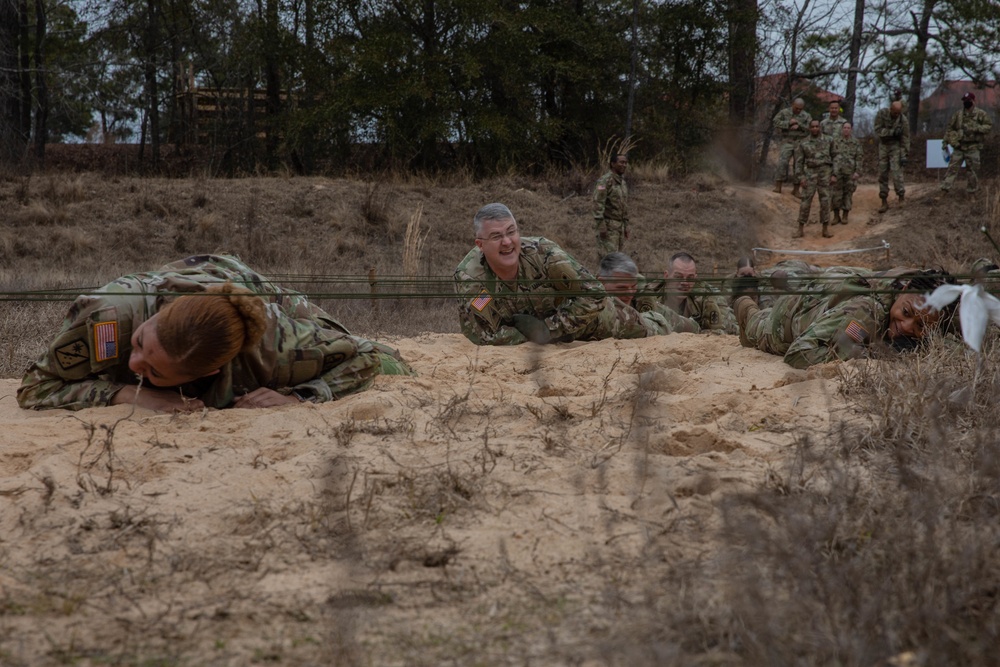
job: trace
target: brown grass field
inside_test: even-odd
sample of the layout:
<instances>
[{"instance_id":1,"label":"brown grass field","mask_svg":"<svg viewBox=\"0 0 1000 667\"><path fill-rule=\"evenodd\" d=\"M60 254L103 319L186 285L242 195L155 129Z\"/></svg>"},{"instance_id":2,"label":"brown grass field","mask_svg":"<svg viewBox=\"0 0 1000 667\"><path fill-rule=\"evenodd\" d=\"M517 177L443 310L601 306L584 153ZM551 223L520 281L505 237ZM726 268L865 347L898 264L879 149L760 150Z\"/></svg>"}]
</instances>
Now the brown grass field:
<instances>
[{"instance_id":1,"label":"brown grass field","mask_svg":"<svg viewBox=\"0 0 1000 667\"><path fill-rule=\"evenodd\" d=\"M677 334L653 339L480 350L459 335L450 274L472 244L471 215L490 200L509 204L525 234L550 237L594 269L588 195L597 173L543 177L327 179L323 178L149 179L81 174L23 175L0 175L0 421L0 665L928 665L991 665L1000 641L1000 477L998 337L991 331L982 360L939 338L915 354L793 370L776 357L741 348L735 336ZM420 376L379 378L373 389L330 404L166 416L122 406L77 412L21 412L13 398L20 376L58 327L68 302L42 300L26 291L80 290L201 251L234 253L265 274L312 294L354 331L396 344ZM629 246L644 274L657 274L675 249L694 253L702 275L728 275L738 257L756 246L832 250L891 244L891 252L817 258L823 264L940 266L962 274L976 257L997 255L979 227L1000 238L1000 193L994 180L973 198L936 199L933 182L911 184L905 205L880 216L874 184L861 185L851 223L828 241L810 224L805 240L791 240L797 200L706 173L680 180L640 164L631 176L634 234ZM778 258L761 252L761 266Z\"/></svg>"}]
</instances>

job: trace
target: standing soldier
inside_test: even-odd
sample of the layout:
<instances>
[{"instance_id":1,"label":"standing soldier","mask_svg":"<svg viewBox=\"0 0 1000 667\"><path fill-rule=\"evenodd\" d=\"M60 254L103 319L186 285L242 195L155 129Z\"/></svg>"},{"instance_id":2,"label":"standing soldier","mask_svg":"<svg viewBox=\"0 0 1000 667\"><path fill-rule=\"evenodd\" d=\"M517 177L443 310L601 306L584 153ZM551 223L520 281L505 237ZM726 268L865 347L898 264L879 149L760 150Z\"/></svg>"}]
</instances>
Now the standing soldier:
<instances>
[{"instance_id":1,"label":"standing soldier","mask_svg":"<svg viewBox=\"0 0 1000 667\"><path fill-rule=\"evenodd\" d=\"M881 201L880 213L888 210L889 175L892 174L894 187L900 203L904 202L905 192L902 167L906 162L910 146L909 123L903 111L902 102L898 100L892 102L888 108L881 109L877 112L874 123L875 132L879 140L879 154L878 171L879 193Z\"/></svg>"},{"instance_id":2,"label":"standing soldier","mask_svg":"<svg viewBox=\"0 0 1000 667\"><path fill-rule=\"evenodd\" d=\"M847 224L849 212L852 208L852 199L862 168L862 160L863 152L860 142L852 136L852 124L846 122L842 125L841 134L833 141L834 159L834 166L833 171L834 179L831 183L831 204L833 211L833 224Z\"/></svg>"},{"instance_id":3,"label":"standing soldier","mask_svg":"<svg viewBox=\"0 0 1000 667\"><path fill-rule=\"evenodd\" d=\"M964 159L966 166L967 192L971 194L978 190L978 179L977 172L980 166L980 150L986 135L991 131L992 123L988 114L983 110L975 107L975 94L968 91L962 98L964 108L956 112L950 120L944 138L945 143L953 148L945 180L940 187L946 194L953 185Z\"/></svg>"},{"instance_id":4,"label":"standing soldier","mask_svg":"<svg viewBox=\"0 0 1000 667\"><path fill-rule=\"evenodd\" d=\"M848 120L840 115L841 111L841 100L836 101L830 102L827 113L821 122L821 129L823 133L830 136L835 139L841 136L842 127Z\"/></svg>"},{"instance_id":5,"label":"standing soldier","mask_svg":"<svg viewBox=\"0 0 1000 667\"><path fill-rule=\"evenodd\" d=\"M627 207L628 188L623 176L628 166L627 156L623 154L614 154L610 162L610 170L597 181L593 199L595 229L598 251L598 260L610 252L622 251L625 240L629 238L629 219Z\"/></svg>"},{"instance_id":6,"label":"standing soldier","mask_svg":"<svg viewBox=\"0 0 1000 667\"><path fill-rule=\"evenodd\" d=\"M828 230L830 207L830 183L837 178L831 175L833 163L833 139L820 132L820 120L812 120L809 125L810 136L801 142L796 149L795 160L796 178L804 189L799 211L797 237L804 237L804 226L808 220L813 195L818 192L819 196L820 218L822 226L822 236L828 238L833 236Z\"/></svg>"},{"instance_id":7,"label":"standing soldier","mask_svg":"<svg viewBox=\"0 0 1000 667\"><path fill-rule=\"evenodd\" d=\"M801 140L807 136L807 129L811 120L810 114L804 110L804 101L800 98L796 98L793 102L791 107L782 110L774 117L773 126L781 140L778 163L776 172L774 192L781 193L782 183L788 179L788 162L794 158L795 150ZM799 182L795 181L792 192L793 196L799 196Z\"/></svg>"}]
</instances>

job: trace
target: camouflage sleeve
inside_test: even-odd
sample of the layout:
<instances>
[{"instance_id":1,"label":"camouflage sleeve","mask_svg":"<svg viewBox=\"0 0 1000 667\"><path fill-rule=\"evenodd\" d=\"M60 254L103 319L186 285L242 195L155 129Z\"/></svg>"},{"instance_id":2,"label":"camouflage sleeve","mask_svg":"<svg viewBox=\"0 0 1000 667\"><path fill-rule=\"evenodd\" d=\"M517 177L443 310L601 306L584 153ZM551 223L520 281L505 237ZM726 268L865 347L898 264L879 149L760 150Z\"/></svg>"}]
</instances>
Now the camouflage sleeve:
<instances>
[{"instance_id":1,"label":"camouflage sleeve","mask_svg":"<svg viewBox=\"0 0 1000 667\"><path fill-rule=\"evenodd\" d=\"M804 170L805 164L804 150L801 143L794 148L794 175L797 180L801 181L805 176Z\"/></svg>"},{"instance_id":2,"label":"camouflage sleeve","mask_svg":"<svg viewBox=\"0 0 1000 667\"><path fill-rule=\"evenodd\" d=\"M791 343L784 357L785 362L794 367L802 369L815 364L860 357L864 355L869 344L880 339L885 329L884 323L887 317L884 306L875 298L870 296L858 296L842 302L825 312Z\"/></svg>"},{"instance_id":3,"label":"camouflage sleeve","mask_svg":"<svg viewBox=\"0 0 1000 667\"><path fill-rule=\"evenodd\" d=\"M597 318L597 326L588 337L597 340L610 338L623 339L642 338L652 335L670 332L663 330L666 324L657 316L647 313L641 313L617 298L608 296L604 299L602 307Z\"/></svg>"},{"instance_id":4,"label":"camouflage sleeve","mask_svg":"<svg viewBox=\"0 0 1000 667\"><path fill-rule=\"evenodd\" d=\"M570 337L575 339L586 335L587 331L595 327L607 295L602 284L571 256L554 243L543 239L539 248L544 254L545 273L553 288L558 292L568 292L568 296L556 307L556 312L544 319L554 338Z\"/></svg>"},{"instance_id":5,"label":"camouflage sleeve","mask_svg":"<svg viewBox=\"0 0 1000 667\"><path fill-rule=\"evenodd\" d=\"M900 118L902 124L901 141L902 149L904 154L908 155L911 147L910 140L910 134L909 123L906 115L901 113Z\"/></svg>"},{"instance_id":6,"label":"camouflage sleeve","mask_svg":"<svg viewBox=\"0 0 1000 667\"><path fill-rule=\"evenodd\" d=\"M593 197L593 214L595 226L599 226L604 220L606 203L608 195L608 185L603 176L596 184Z\"/></svg>"},{"instance_id":7,"label":"camouflage sleeve","mask_svg":"<svg viewBox=\"0 0 1000 667\"><path fill-rule=\"evenodd\" d=\"M785 110L781 110L773 119L773 126L775 130L782 132L788 129L790 117Z\"/></svg>"},{"instance_id":8,"label":"camouflage sleeve","mask_svg":"<svg viewBox=\"0 0 1000 667\"><path fill-rule=\"evenodd\" d=\"M340 363L325 360L329 357L324 357L324 370L318 377L295 385L290 389L298 395L308 397L315 402L327 402L368 388L378 374L383 373L383 365L385 353L378 349L374 343L359 337L349 336L355 349L354 354L335 357ZM396 359L403 366L397 371L389 374L407 374L402 367L408 368L396 354Z\"/></svg>"},{"instance_id":9,"label":"camouflage sleeve","mask_svg":"<svg viewBox=\"0 0 1000 667\"><path fill-rule=\"evenodd\" d=\"M476 345L515 345L527 342L527 338L513 326L493 322L480 316L469 304L469 300L464 300L460 306L460 322L463 335Z\"/></svg>"},{"instance_id":10,"label":"camouflage sleeve","mask_svg":"<svg viewBox=\"0 0 1000 667\"><path fill-rule=\"evenodd\" d=\"M120 379L121 372L128 372L117 367L125 361L119 355L119 335L126 332L119 332L118 312L127 315L128 311L116 297L79 296L71 306L59 332L39 358L27 369L17 393L17 401L22 408L31 409L62 408L72 410L108 405L113 396L125 385ZM101 342L104 356L99 356L95 335L106 337L112 333L114 350L107 350L108 341ZM96 325L102 325L103 334L97 334Z\"/></svg>"}]
</instances>

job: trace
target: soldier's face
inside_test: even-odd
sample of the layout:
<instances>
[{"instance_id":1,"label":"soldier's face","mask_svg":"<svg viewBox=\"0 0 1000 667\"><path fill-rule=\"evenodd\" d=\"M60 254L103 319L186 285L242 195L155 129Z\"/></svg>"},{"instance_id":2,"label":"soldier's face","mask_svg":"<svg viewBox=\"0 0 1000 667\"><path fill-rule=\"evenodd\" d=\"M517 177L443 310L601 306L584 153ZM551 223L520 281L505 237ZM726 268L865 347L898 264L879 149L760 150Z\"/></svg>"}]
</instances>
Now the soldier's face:
<instances>
[{"instance_id":1,"label":"soldier's face","mask_svg":"<svg viewBox=\"0 0 1000 667\"><path fill-rule=\"evenodd\" d=\"M521 249L519 232L516 222L512 219L504 220L490 220L482 223L480 234L476 240L476 245L483 253L488 263L495 273L501 276L509 275L511 271L516 274Z\"/></svg>"},{"instance_id":2,"label":"soldier's face","mask_svg":"<svg viewBox=\"0 0 1000 667\"><path fill-rule=\"evenodd\" d=\"M696 266L695 262L679 259L674 261L672 267L666 274L666 278L675 281L673 288L681 292L688 292L692 289L697 278Z\"/></svg>"},{"instance_id":3,"label":"soldier's face","mask_svg":"<svg viewBox=\"0 0 1000 667\"><path fill-rule=\"evenodd\" d=\"M628 165L628 161L626 156L618 156L615 162L611 163L611 168L613 172L619 175L624 174L626 170Z\"/></svg>"},{"instance_id":4,"label":"soldier's face","mask_svg":"<svg viewBox=\"0 0 1000 667\"><path fill-rule=\"evenodd\" d=\"M793 103L791 108L792 108L793 113L796 114L800 113L803 110L804 106L797 103Z\"/></svg>"},{"instance_id":5,"label":"soldier's face","mask_svg":"<svg viewBox=\"0 0 1000 667\"><path fill-rule=\"evenodd\" d=\"M842 129L842 136L845 138L849 138L852 133L852 127L850 123L845 123Z\"/></svg>"},{"instance_id":6,"label":"soldier's face","mask_svg":"<svg viewBox=\"0 0 1000 667\"><path fill-rule=\"evenodd\" d=\"M636 277L622 272L614 272L609 276L599 278L609 295L615 296L622 300L626 305L630 305L637 289L637 284Z\"/></svg>"},{"instance_id":7,"label":"soldier's face","mask_svg":"<svg viewBox=\"0 0 1000 667\"><path fill-rule=\"evenodd\" d=\"M812 136L818 136L820 133L820 125L818 121L812 121L809 126L809 130Z\"/></svg>"},{"instance_id":8,"label":"soldier's face","mask_svg":"<svg viewBox=\"0 0 1000 667\"><path fill-rule=\"evenodd\" d=\"M906 337L911 338L922 338L926 330L934 326L940 318L940 312L925 308L918 308L919 303L924 299L920 294L901 294L895 301L890 309L890 321L888 334L891 339Z\"/></svg>"},{"instance_id":9,"label":"soldier's face","mask_svg":"<svg viewBox=\"0 0 1000 667\"><path fill-rule=\"evenodd\" d=\"M839 117L840 110L839 103L830 103L828 110L830 118L835 119Z\"/></svg>"},{"instance_id":10,"label":"soldier's face","mask_svg":"<svg viewBox=\"0 0 1000 667\"><path fill-rule=\"evenodd\" d=\"M164 350L158 339L156 323L158 315L154 315L136 328L131 337L132 350L130 354L128 365L131 371L143 377L144 381L159 387L169 387L178 386L197 379L189 374L182 371L179 366Z\"/></svg>"}]
</instances>

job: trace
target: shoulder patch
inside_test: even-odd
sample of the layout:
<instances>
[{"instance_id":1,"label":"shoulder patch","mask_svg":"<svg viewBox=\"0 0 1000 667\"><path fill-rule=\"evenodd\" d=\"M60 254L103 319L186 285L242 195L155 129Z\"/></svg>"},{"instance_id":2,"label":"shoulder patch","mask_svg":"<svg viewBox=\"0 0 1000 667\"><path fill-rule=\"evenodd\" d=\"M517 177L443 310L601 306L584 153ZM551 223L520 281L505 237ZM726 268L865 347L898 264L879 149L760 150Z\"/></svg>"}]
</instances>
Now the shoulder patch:
<instances>
[{"instance_id":1,"label":"shoulder patch","mask_svg":"<svg viewBox=\"0 0 1000 667\"><path fill-rule=\"evenodd\" d=\"M480 312L492 301L493 297L485 288L478 296L471 301L471 306Z\"/></svg>"},{"instance_id":2,"label":"shoulder patch","mask_svg":"<svg viewBox=\"0 0 1000 667\"><path fill-rule=\"evenodd\" d=\"M56 359L60 367L65 371L89 360L89 348L86 341L82 339L78 339L60 347L55 350Z\"/></svg>"},{"instance_id":3,"label":"shoulder patch","mask_svg":"<svg viewBox=\"0 0 1000 667\"><path fill-rule=\"evenodd\" d=\"M118 357L118 325L117 321L95 323L93 335L94 347L94 356L96 362L101 362Z\"/></svg>"},{"instance_id":4,"label":"shoulder patch","mask_svg":"<svg viewBox=\"0 0 1000 667\"><path fill-rule=\"evenodd\" d=\"M865 344L869 336L868 331L856 320L852 319L845 328L846 335L859 344Z\"/></svg>"}]
</instances>

